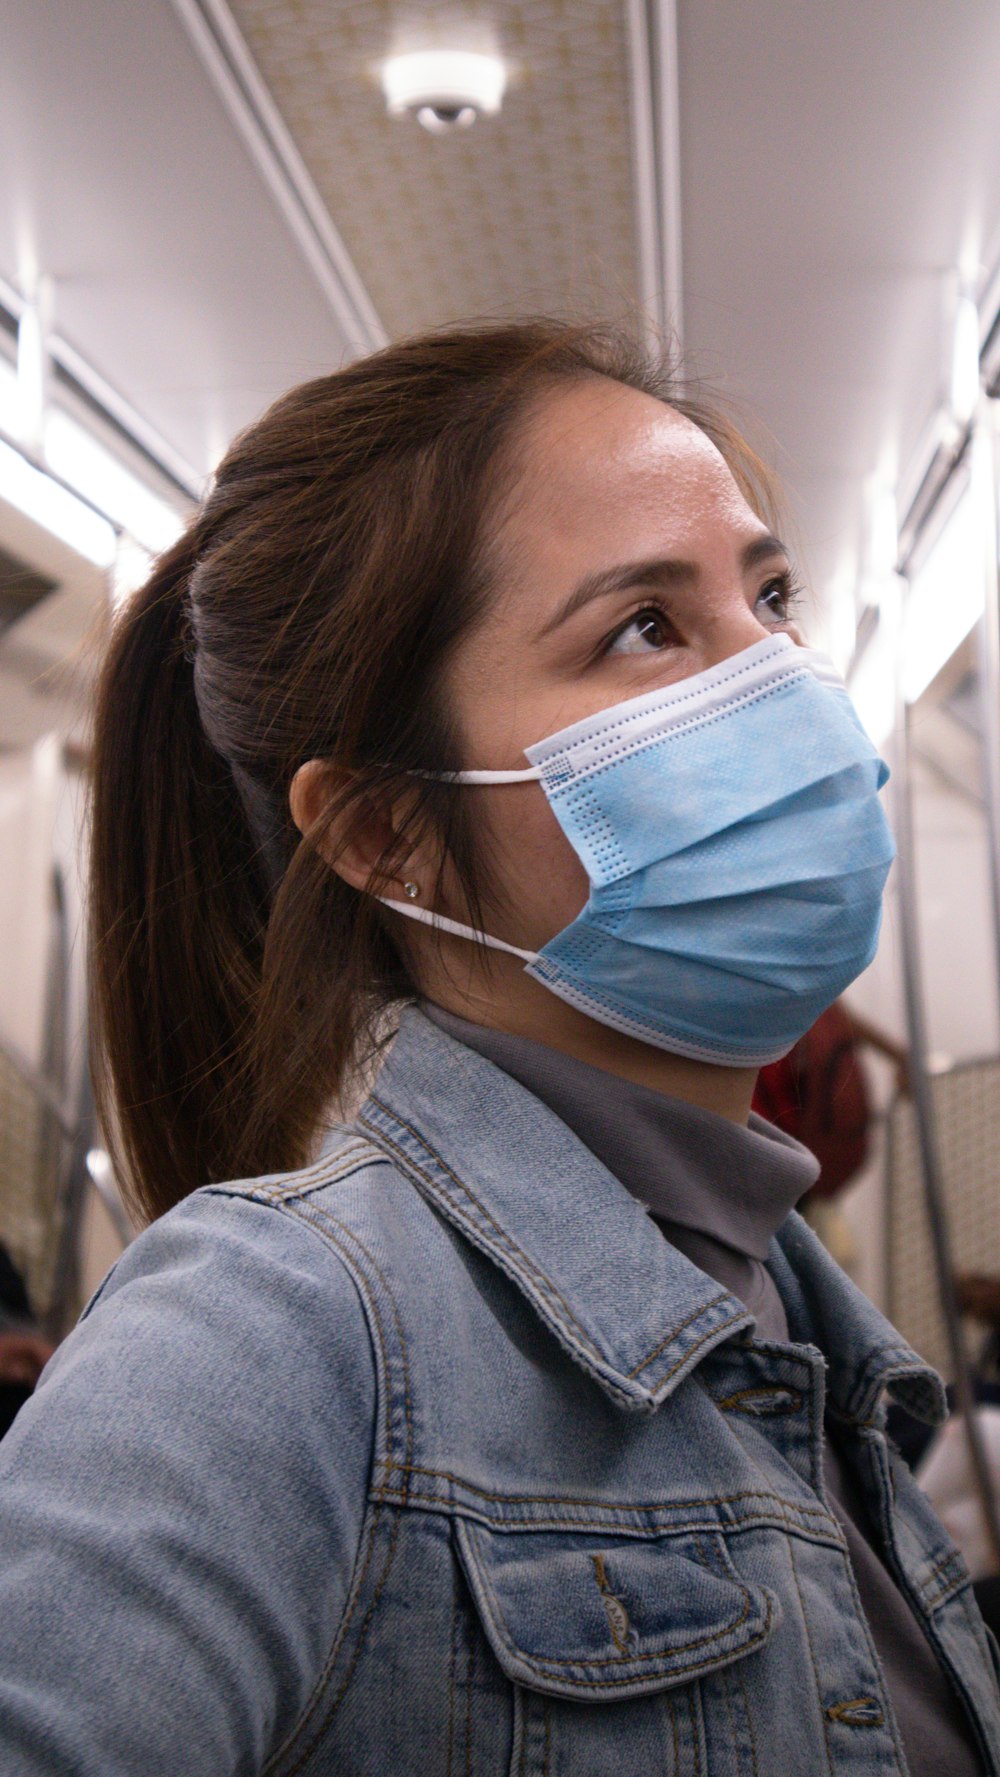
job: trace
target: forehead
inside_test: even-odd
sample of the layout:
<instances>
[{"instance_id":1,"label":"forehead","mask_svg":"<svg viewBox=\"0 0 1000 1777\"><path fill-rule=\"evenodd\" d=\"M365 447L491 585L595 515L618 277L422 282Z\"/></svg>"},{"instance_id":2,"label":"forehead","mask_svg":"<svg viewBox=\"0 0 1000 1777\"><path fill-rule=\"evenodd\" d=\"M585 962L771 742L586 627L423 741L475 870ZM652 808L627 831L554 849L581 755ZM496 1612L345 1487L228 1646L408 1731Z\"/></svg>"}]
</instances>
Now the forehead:
<instances>
[{"instance_id":1,"label":"forehead","mask_svg":"<svg viewBox=\"0 0 1000 1777\"><path fill-rule=\"evenodd\" d=\"M544 394L526 419L516 447L516 495L501 521L508 535L525 526L532 528L535 542L548 527L582 527L584 535L609 526L655 519L666 542L664 527L692 525L701 517L761 529L742 496L721 453L707 435L688 418L654 397L606 378L596 376Z\"/></svg>"}]
</instances>

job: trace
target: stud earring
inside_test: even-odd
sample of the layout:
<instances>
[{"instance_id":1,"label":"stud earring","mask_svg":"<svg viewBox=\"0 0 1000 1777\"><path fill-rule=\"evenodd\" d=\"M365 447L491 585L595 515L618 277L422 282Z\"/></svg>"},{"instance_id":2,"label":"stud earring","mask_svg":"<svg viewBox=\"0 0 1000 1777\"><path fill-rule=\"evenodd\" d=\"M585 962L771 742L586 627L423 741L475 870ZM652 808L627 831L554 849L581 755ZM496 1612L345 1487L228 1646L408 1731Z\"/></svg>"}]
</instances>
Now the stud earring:
<instances>
[{"instance_id":1,"label":"stud earring","mask_svg":"<svg viewBox=\"0 0 1000 1777\"><path fill-rule=\"evenodd\" d=\"M418 897L420 892L419 886L416 882L408 881L404 885L404 891L409 898L414 899Z\"/></svg>"}]
</instances>

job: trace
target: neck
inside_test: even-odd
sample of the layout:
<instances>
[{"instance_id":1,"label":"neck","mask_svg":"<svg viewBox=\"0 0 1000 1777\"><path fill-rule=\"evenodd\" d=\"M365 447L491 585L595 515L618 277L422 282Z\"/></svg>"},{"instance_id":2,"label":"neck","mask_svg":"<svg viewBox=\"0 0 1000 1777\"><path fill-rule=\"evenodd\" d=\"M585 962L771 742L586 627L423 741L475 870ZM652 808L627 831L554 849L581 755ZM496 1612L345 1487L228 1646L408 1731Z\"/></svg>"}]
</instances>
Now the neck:
<instances>
[{"instance_id":1,"label":"neck","mask_svg":"<svg viewBox=\"0 0 1000 1777\"><path fill-rule=\"evenodd\" d=\"M553 994L522 971L515 961L501 956L493 958L489 981L470 977L468 971L442 969L424 988L426 996L444 1009L479 1025L543 1044L611 1074L707 1110L743 1126L747 1124L758 1070L699 1062L649 1045L597 1022Z\"/></svg>"}]
</instances>

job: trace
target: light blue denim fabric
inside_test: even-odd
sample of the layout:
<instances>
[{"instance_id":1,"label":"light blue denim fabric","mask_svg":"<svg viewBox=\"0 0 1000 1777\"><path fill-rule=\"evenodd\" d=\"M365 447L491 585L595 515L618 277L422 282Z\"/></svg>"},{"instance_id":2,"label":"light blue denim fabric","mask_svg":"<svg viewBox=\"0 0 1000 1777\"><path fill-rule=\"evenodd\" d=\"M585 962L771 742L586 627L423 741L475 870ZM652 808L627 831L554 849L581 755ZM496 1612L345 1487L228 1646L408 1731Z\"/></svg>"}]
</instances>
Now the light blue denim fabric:
<instances>
[{"instance_id":1,"label":"light blue denim fabric","mask_svg":"<svg viewBox=\"0 0 1000 1777\"><path fill-rule=\"evenodd\" d=\"M905 1773L905 1763L839 1528L824 1499L820 1456L824 1401L843 1424L845 1450L878 1520L888 1561L965 1699L988 1773L1000 1774L1000 1697L991 1654L959 1555L882 1431L884 1388L929 1419L944 1412L940 1382L833 1264L798 1217L788 1218L770 1252L795 1344L756 1344L748 1311L666 1242L635 1198L523 1087L410 1008L374 1092L352 1128L332 1133L317 1164L291 1176L208 1187L144 1233L114 1269L0 1449L0 1770L4 1777L246 1777L266 1770L294 1777L800 1777Z\"/></svg>"}]
</instances>

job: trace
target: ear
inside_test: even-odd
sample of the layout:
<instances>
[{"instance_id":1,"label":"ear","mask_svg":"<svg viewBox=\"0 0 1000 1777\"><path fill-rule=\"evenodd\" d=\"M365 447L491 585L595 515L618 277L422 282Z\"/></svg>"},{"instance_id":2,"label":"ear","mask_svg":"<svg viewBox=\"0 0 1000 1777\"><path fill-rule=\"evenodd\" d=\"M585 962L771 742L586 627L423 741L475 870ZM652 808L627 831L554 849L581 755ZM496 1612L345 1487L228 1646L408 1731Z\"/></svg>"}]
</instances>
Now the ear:
<instances>
[{"instance_id":1,"label":"ear","mask_svg":"<svg viewBox=\"0 0 1000 1777\"><path fill-rule=\"evenodd\" d=\"M430 847L418 846L401 834L402 805L386 796L376 798L361 791L346 800L319 842L319 850L340 877L359 891L384 893L402 899L405 881L417 881L428 899L437 866ZM293 779L289 796L291 814L297 828L307 837L334 800L342 801L355 779L351 772L314 757L299 768ZM382 874L376 883L375 876L381 859Z\"/></svg>"}]
</instances>

